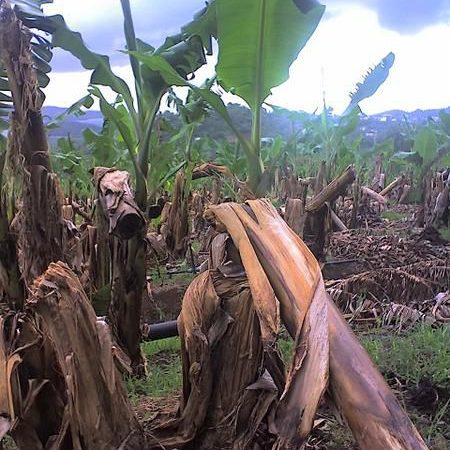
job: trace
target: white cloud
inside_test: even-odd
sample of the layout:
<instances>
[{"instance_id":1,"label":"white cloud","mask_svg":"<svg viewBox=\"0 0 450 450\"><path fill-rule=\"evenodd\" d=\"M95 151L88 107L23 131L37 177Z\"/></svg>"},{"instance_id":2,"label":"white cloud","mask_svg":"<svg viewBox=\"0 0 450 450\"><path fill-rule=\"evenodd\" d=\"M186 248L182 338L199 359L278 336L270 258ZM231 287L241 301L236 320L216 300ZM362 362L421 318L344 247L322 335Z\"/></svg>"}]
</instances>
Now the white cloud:
<instances>
[{"instance_id":1,"label":"white cloud","mask_svg":"<svg viewBox=\"0 0 450 450\"><path fill-rule=\"evenodd\" d=\"M447 44L450 40L450 27L444 25L425 28L419 33L412 35L404 35L381 27L375 12L367 8L355 6L345 8L335 3L329 7L328 19L322 22L296 62L292 65L288 82L274 90L269 102L288 108L312 111L322 106L322 92L325 87L326 103L340 113L347 106L349 99L348 95L369 67L378 63L388 52L393 51L397 56L389 78L374 96L361 104L365 113L374 113L390 109L399 109L408 110L446 107L450 105L450 61L447 54ZM47 90L47 105L67 106L85 94L89 78L89 73L70 72L72 73L53 73L51 85ZM197 77L199 82L213 73L213 62L201 69ZM115 67L116 72L131 82L130 70L126 67ZM80 4L88 0L79 2L67 2L67 8L81 8ZM106 6L109 0L95 0L100 5ZM235 97L226 95L225 100L236 101Z\"/></svg>"},{"instance_id":2,"label":"white cloud","mask_svg":"<svg viewBox=\"0 0 450 450\"><path fill-rule=\"evenodd\" d=\"M370 66L377 64L390 50L396 54L396 60L388 79L373 97L362 103L363 110L368 113L374 113L389 109L401 109L408 110L445 107L450 105L450 61L444 55L446 42L450 42L450 27L440 26L430 27L414 35L404 35L381 28L378 22L376 13L366 8L354 7L335 15L321 24L296 62L292 65L289 81L273 91L272 102L281 106L312 111L322 105L322 94L324 86L327 103L341 113L348 104L349 99L348 95Z\"/></svg>"}]
</instances>

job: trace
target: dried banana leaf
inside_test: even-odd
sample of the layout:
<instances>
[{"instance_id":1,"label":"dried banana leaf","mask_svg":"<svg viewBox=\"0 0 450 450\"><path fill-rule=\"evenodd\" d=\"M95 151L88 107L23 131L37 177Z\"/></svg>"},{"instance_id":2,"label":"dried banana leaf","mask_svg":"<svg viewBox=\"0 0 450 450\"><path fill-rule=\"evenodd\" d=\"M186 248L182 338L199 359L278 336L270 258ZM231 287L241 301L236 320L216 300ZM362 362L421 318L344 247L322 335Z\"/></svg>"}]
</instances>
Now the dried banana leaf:
<instances>
[{"instance_id":1,"label":"dried banana leaf","mask_svg":"<svg viewBox=\"0 0 450 450\"><path fill-rule=\"evenodd\" d=\"M186 192L186 175L181 171L176 175L172 201L165 225L161 230L167 246L167 248L174 258L180 258L185 256L189 239L189 213L188 209L189 199ZM161 222L163 219L161 216Z\"/></svg>"},{"instance_id":2,"label":"dried banana leaf","mask_svg":"<svg viewBox=\"0 0 450 450\"><path fill-rule=\"evenodd\" d=\"M21 405L17 419L13 426L12 435L20 449L84 450L143 449L145 444L143 433L132 411L113 358L114 353L109 328L104 322L98 322L94 311L75 274L63 263L52 263L44 274L35 281L27 305L27 319L18 335L20 344L30 348L16 350L22 354L22 361L18 367L21 389L16 389L13 393L16 403Z\"/></svg>"},{"instance_id":3,"label":"dried banana leaf","mask_svg":"<svg viewBox=\"0 0 450 450\"><path fill-rule=\"evenodd\" d=\"M277 379L282 370L282 363L278 358L278 371L274 371L265 363L259 323L248 284L245 278L239 277L225 278L219 271L209 270L201 274L191 283L184 297L182 311L179 318L179 329L182 345L183 379L183 396L179 417L160 425L155 425L150 443L150 448L193 448L197 450L224 449L248 449L263 436L267 435L269 413L278 395ZM281 378L280 387L285 382Z\"/></svg>"},{"instance_id":4,"label":"dried banana leaf","mask_svg":"<svg viewBox=\"0 0 450 450\"><path fill-rule=\"evenodd\" d=\"M273 448L301 448L311 428L314 414L328 382L328 356L331 395L350 427L358 443L363 450L400 450L427 449L425 444L378 371L326 293L317 262L304 244L293 231L289 229L273 207L265 200L248 201L247 205L225 204L210 208L212 213L230 234L240 253L252 289L252 277L263 269L280 303L281 317L291 335L296 338L296 352L291 369L292 379L287 385L277 412L278 440ZM289 419L286 411L295 417L287 429L281 426ZM252 291L256 307L258 310L258 293ZM292 407L283 409L283 401L289 402ZM301 376L305 381L299 382Z\"/></svg>"},{"instance_id":5,"label":"dried banana leaf","mask_svg":"<svg viewBox=\"0 0 450 450\"><path fill-rule=\"evenodd\" d=\"M123 240L127 240L135 236L140 236L145 225L145 220L134 199L129 183L129 174L125 171L101 167L94 168L94 183L98 192L98 197L105 215L108 221L109 229L109 234L114 235Z\"/></svg>"},{"instance_id":6,"label":"dried banana leaf","mask_svg":"<svg viewBox=\"0 0 450 450\"><path fill-rule=\"evenodd\" d=\"M259 315L260 319L271 315L269 301L276 302L271 298L274 290L280 303L280 311L287 329L296 340L296 348L285 388L276 417L275 426L277 437L273 449L298 449L304 443L312 427L314 416L327 385L328 375L328 337L326 313L326 296L317 262L300 239L284 222L273 207L264 201L249 201L252 217L243 206L229 203L210 208L218 221L226 227L240 253L249 281L256 309L260 311ZM293 283L287 283L286 279L293 277L292 258L300 264L296 269L302 276ZM263 292L268 300L264 300L252 281L255 276L255 272L259 274L257 288L263 283L269 286L264 288ZM267 297L267 292L271 293L271 297Z\"/></svg>"},{"instance_id":7,"label":"dried banana leaf","mask_svg":"<svg viewBox=\"0 0 450 450\"><path fill-rule=\"evenodd\" d=\"M51 170L49 149L41 112L42 97L38 87L38 82L31 50L31 34L17 18L11 8L10 2L0 2L0 64L5 70L13 101L13 111L11 115L8 145L9 164L14 172L14 176L21 180L22 188L21 196L22 206L16 220L18 239L20 271L25 285L29 288L36 277L42 274L52 261L65 260L64 237L64 225L62 215L63 198L62 193L55 175Z\"/></svg>"},{"instance_id":8,"label":"dried banana leaf","mask_svg":"<svg viewBox=\"0 0 450 450\"><path fill-rule=\"evenodd\" d=\"M14 377L17 377L16 367L21 363L21 357L17 352L11 351L9 343L6 339L5 322L5 318L0 318L0 441L10 429L16 417L16 412L13 383L14 383ZM16 382L14 386L18 386Z\"/></svg>"}]
</instances>

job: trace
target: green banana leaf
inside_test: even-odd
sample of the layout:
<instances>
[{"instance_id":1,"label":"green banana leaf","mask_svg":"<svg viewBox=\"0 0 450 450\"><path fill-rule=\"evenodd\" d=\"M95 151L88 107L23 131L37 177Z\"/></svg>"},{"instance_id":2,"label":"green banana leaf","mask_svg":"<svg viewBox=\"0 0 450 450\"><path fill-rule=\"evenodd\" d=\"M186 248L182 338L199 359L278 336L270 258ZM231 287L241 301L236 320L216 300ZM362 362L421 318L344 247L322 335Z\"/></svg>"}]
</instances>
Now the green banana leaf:
<instances>
[{"instance_id":1,"label":"green banana leaf","mask_svg":"<svg viewBox=\"0 0 450 450\"><path fill-rule=\"evenodd\" d=\"M207 51L208 56L213 54L213 44L212 39L213 37L217 39L217 25L215 1L213 0L209 5L205 7L198 13L194 16L194 20L183 27L182 30L183 35L188 36L199 36L203 46Z\"/></svg>"},{"instance_id":2,"label":"green banana leaf","mask_svg":"<svg viewBox=\"0 0 450 450\"><path fill-rule=\"evenodd\" d=\"M116 75L112 70L108 56L98 54L90 50L83 41L81 34L70 30L66 24L62 16L57 15L50 18L54 29L52 36L52 46L61 48L73 54L81 63L84 68L89 70L93 70L91 77L90 83L96 85L101 85L109 87L115 92L122 95L131 113L135 113L131 91L125 81Z\"/></svg>"},{"instance_id":3,"label":"green banana leaf","mask_svg":"<svg viewBox=\"0 0 450 450\"><path fill-rule=\"evenodd\" d=\"M220 96L209 89L203 89L196 86L189 82L177 73L175 69L162 57L160 55L152 54L154 55L143 54L139 52L131 52L144 66L154 72L159 73L168 86L182 86L189 87L215 109L218 114L222 117L238 138L247 152L250 144L247 141L236 128L228 113L227 109Z\"/></svg>"},{"instance_id":4,"label":"green banana leaf","mask_svg":"<svg viewBox=\"0 0 450 450\"><path fill-rule=\"evenodd\" d=\"M216 70L220 84L228 91L240 96L253 110L260 108L265 99L270 95L271 89L285 82L289 76L289 68L308 41L318 25L326 7L313 0L245 0L215 0L218 30L219 55Z\"/></svg>"},{"instance_id":5,"label":"green banana leaf","mask_svg":"<svg viewBox=\"0 0 450 450\"><path fill-rule=\"evenodd\" d=\"M428 126L422 129L421 129L414 142L414 150L422 159L424 166L426 166L430 164L436 156L438 145L436 134L434 130L433 130Z\"/></svg>"},{"instance_id":6,"label":"green banana leaf","mask_svg":"<svg viewBox=\"0 0 450 450\"><path fill-rule=\"evenodd\" d=\"M345 115L349 114L361 101L372 96L386 80L388 78L390 70L395 62L395 54L391 52L383 58L374 68L369 69L363 78L362 82L357 83L355 91L350 94L351 100L344 114Z\"/></svg>"},{"instance_id":7,"label":"green banana leaf","mask_svg":"<svg viewBox=\"0 0 450 450\"><path fill-rule=\"evenodd\" d=\"M46 124L47 129L52 129L57 128L69 115L79 116L84 114L83 108L89 109L93 106L94 102L92 95L88 94L77 101L71 105L68 109L64 111Z\"/></svg>"}]
</instances>

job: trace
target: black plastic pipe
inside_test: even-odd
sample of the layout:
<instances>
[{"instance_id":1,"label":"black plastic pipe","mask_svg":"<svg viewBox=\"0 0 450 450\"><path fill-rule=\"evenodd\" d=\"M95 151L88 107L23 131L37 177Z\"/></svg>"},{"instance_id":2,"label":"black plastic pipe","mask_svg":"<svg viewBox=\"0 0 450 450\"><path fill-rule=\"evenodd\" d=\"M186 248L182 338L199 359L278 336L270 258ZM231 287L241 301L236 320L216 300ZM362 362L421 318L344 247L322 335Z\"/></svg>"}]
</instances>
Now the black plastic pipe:
<instances>
[{"instance_id":1,"label":"black plastic pipe","mask_svg":"<svg viewBox=\"0 0 450 450\"><path fill-rule=\"evenodd\" d=\"M175 320L159 323L149 325L149 330L145 340L159 340L177 336L179 335L177 325L177 321Z\"/></svg>"}]
</instances>

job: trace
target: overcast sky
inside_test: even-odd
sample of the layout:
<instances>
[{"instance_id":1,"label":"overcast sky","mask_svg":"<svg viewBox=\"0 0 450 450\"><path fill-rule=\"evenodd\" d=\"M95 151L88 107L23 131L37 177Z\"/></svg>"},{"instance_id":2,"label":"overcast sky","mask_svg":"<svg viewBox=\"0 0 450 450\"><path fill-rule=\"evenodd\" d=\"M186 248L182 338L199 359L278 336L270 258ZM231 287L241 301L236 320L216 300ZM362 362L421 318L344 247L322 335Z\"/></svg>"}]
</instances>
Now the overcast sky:
<instances>
[{"instance_id":1,"label":"overcast sky","mask_svg":"<svg viewBox=\"0 0 450 450\"><path fill-rule=\"evenodd\" d=\"M321 0L327 7L327 11L316 32L291 68L289 81L274 90L269 102L284 107L312 112L322 106L322 94L324 90L327 103L339 113L347 106L350 92L369 67L375 65L391 50L397 55L390 77L374 96L361 104L363 111L369 114L394 109L413 110L446 107L450 106L450 0ZM131 80L126 58L118 51L124 48L120 0L54 0L54 4L46 7L47 13L62 13L71 29L80 32L92 50L111 56L113 67L118 75ZM204 5L204 0L131 0L132 8L138 37L154 45L160 44L167 35L174 34ZM85 94L90 74L82 69L78 62L66 52L56 51L53 63L52 81L46 91L47 105L68 106ZM198 80L213 74L214 60L197 75Z\"/></svg>"}]
</instances>

